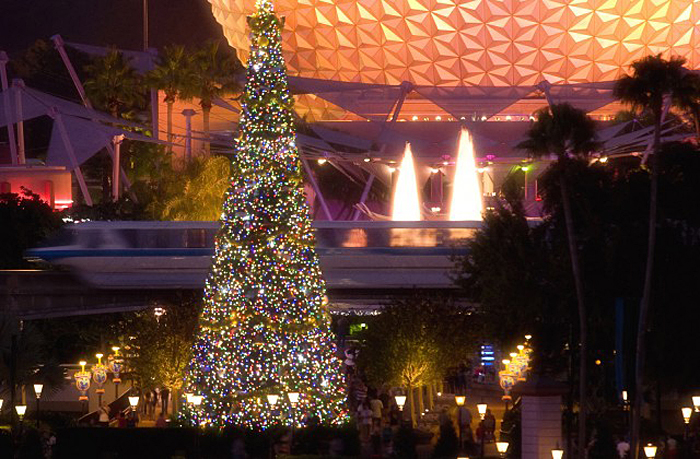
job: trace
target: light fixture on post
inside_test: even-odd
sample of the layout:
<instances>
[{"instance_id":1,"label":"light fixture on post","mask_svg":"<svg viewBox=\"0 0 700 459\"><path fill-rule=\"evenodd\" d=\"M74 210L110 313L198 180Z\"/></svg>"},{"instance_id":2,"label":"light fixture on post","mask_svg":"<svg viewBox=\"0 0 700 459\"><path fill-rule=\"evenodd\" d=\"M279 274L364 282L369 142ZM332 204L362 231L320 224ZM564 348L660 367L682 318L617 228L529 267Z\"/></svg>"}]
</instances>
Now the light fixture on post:
<instances>
[{"instance_id":1,"label":"light fixture on post","mask_svg":"<svg viewBox=\"0 0 700 459\"><path fill-rule=\"evenodd\" d=\"M300 394L297 392L290 392L287 394L291 406L292 408L296 408L297 403L298 405Z\"/></svg>"},{"instance_id":2,"label":"light fixture on post","mask_svg":"<svg viewBox=\"0 0 700 459\"><path fill-rule=\"evenodd\" d=\"M459 430L459 434L458 438L459 442L459 450L462 450L463 446L463 439L462 430L463 432L462 423L463 425L462 416L462 412L463 412L462 408L466 401L466 396L459 395L455 395L455 402L457 406L457 425Z\"/></svg>"},{"instance_id":3,"label":"light fixture on post","mask_svg":"<svg viewBox=\"0 0 700 459\"><path fill-rule=\"evenodd\" d=\"M87 393L90 387L91 376L90 372L85 370L85 367L87 363L86 361L80 361L81 370L74 373L75 383L76 388L80 391L79 401L83 402L83 413L86 413L88 409L87 403L88 401L88 397Z\"/></svg>"},{"instance_id":4,"label":"light fixture on post","mask_svg":"<svg viewBox=\"0 0 700 459\"><path fill-rule=\"evenodd\" d=\"M395 401L400 411L403 411L406 401L406 395L395 395Z\"/></svg>"},{"instance_id":5,"label":"light fixture on post","mask_svg":"<svg viewBox=\"0 0 700 459\"><path fill-rule=\"evenodd\" d=\"M25 414L26 414L27 406L25 405L16 405L15 408L16 412L19 417L20 421L22 421Z\"/></svg>"},{"instance_id":6,"label":"light fixture on post","mask_svg":"<svg viewBox=\"0 0 700 459\"><path fill-rule=\"evenodd\" d=\"M557 447L551 450L551 454L553 459L562 459L564 454L564 452L557 444Z\"/></svg>"},{"instance_id":7,"label":"light fixture on post","mask_svg":"<svg viewBox=\"0 0 700 459\"><path fill-rule=\"evenodd\" d=\"M203 396L201 395L192 395L191 398L191 402L195 407L199 407L202 403L203 399Z\"/></svg>"},{"instance_id":8,"label":"light fixture on post","mask_svg":"<svg viewBox=\"0 0 700 459\"><path fill-rule=\"evenodd\" d=\"M2 412L2 408L4 401L3 399L0 399L0 413Z\"/></svg>"},{"instance_id":9,"label":"light fixture on post","mask_svg":"<svg viewBox=\"0 0 700 459\"><path fill-rule=\"evenodd\" d=\"M36 406L37 412L36 417L38 422L40 418L40 399L42 394L43 388L43 384L39 383L33 385L34 390L36 395Z\"/></svg>"},{"instance_id":10,"label":"light fixture on post","mask_svg":"<svg viewBox=\"0 0 700 459\"><path fill-rule=\"evenodd\" d=\"M108 356L108 365L109 369L113 374L113 382L115 386L115 399L119 397L119 385L121 381L120 374L123 369L123 361L119 355L120 347L116 346L112 346L112 350L115 354Z\"/></svg>"},{"instance_id":11,"label":"light fixture on post","mask_svg":"<svg viewBox=\"0 0 700 459\"><path fill-rule=\"evenodd\" d=\"M700 396L692 396L692 401L694 408L695 412L700 412Z\"/></svg>"},{"instance_id":12,"label":"light fixture on post","mask_svg":"<svg viewBox=\"0 0 700 459\"><path fill-rule=\"evenodd\" d=\"M496 445L497 451L501 457L505 457L505 453L507 452L509 446L509 442L501 441L497 442L496 441Z\"/></svg>"},{"instance_id":13,"label":"light fixture on post","mask_svg":"<svg viewBox=\"0 0 700 459\"><path fill-rule=\"evenodd\" d=\"M129 396L128 398L132 411L136 411L139 401L139 396Z\"/></svg>"},{"instance_id":14,"label":"light fixture on post","mask_svg":"<svg viewBox=\"0 0 700 459\"><path fill-rule=\"evenodd\" d=\"M693 412L693 408L689 407L682 407L681 410L684 422L687 426L690 422L690 420Z\"/></svg>"},{"instance_id":15,"label":"light fixture on post","mask_svg":"<svg viewBox=\"0 0 700 459\"><path fill-rule=\"evenodd\" d=\"M644 447L644 452L647 459L651 459L655 458L657 450L657 446L654 445L650 443L645 446Z\"/></svg>"},{"instance_id":16,"label":"light fixture on post","mask_svg":"<svg viewBox=\"0 0 700 459\"><path fill-rule=\"evenodd\" d=\"M102 398L105 391L103 387L107 379L107 367L103 365L101 361L103 354L98 352L95 357L99 360L97 364L93 365L92 370L92 377L93 381L97 386L95 392L98 396L98 405L101 409L102 405Z\"/></svg>"},{"instance_id":17,"label":"light fixture on post","mask_svg":"<svg viewBox=\"0 0 700 459\"><path fill-rule=\"evenodd\" d=\"M279 397L279 395L275 394L268 394L267 397L268 404L270 405L271 409L275 410L274 409L276 404L277 404Z\"/></svg>"},{"instance_id":18,"label":"light fixture on post","mask_svg":"<svg viewBox=\"0 0 700 459\"><path fill-rule=\"evenodd\" d=\"M484 420L485 418L486 413L487 409L487 404L482 402L482 403L477 404L477 409L481 420Z\"/></svg>"}]
</instances>

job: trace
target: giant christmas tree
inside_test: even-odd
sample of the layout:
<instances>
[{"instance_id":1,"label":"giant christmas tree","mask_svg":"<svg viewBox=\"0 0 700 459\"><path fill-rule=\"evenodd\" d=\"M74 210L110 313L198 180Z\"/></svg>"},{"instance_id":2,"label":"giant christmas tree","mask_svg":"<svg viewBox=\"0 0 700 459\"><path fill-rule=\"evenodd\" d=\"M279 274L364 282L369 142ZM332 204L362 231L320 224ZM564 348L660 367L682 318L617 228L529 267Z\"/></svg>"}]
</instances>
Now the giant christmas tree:
<instances>
[{"instance_id":1,"label":"giant christmas tree","mask_svg":"<svg viewBox=\"0 0 700 459\"><path fill-rule=\"evenodd\" d=\"M240 135L235 149L233 183L226 194L211 272L205 286L205 304L201 314L186 383L187 391L204 396L200 407L188 407L187 414L200 424L223 425L229 424L258 428L277 424L300 425L310 418L332 423L343 419L344 391L340 365L331 331L324 285L315 248L309 210L305 200L299 155L295 143L292 108L293 100L288 91L286 69L281 50L281 30L284 22L275 15L271 0L258 0L256 13L248 18L252 41L240 122ZM299 393L299 402L291 406L288 393ZM273 407L268 395L279 396Z\"/></svg>"}]
</instances>

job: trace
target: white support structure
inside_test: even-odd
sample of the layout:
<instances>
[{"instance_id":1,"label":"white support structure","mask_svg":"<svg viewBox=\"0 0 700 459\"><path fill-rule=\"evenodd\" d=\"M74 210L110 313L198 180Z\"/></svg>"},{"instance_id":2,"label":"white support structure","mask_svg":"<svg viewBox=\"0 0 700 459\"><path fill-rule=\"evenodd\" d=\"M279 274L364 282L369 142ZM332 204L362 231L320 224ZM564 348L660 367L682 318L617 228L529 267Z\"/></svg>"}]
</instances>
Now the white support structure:
<instances>
[{"instance_id":1,"label":"white support structure","mask_svg":"<svg viewBox=\"0 0 700 459\"><path fill-rule=\"evenodd\" d=\"M25 144L25 140L23 124L22 91L21 91L25 86L23 80L19 79L13 79L12 85L15 96L15 100L17 116L17 151L19 164L22 165L26 163Z\"/></svg>"},{"instance_id":2,"label":"white support structure","mask_svg":"<svg viewBox=\"0 0 700 459\"><path fill-rule=\"evenodd\" d=\"M3 93L4 113L7 122L8 138L10 146L11 162L12 165L17 165L18 159L17 148L13 123L10 122L11 118L11 113L6 66L9 61L8 57L5 51L0 51L0 82Z\"/></svg>"},{"instance_id":3,"label":"white support structure","mask_svg":"<svg viewBox=\"0 0 700 459\"><path fill-rule=\"evenodd\" d=\"M180 113L185 117L186 123L185 151L185 157L186 165L190 163L192 159L192 116L196 115L196 111L192 109L185 109Z\"/></svg>"},{"instance_id":4,"label":"white support structure","mask_svg":"<svg viewBox=\"0 0 700 459\"><path fill-rule=\"evenodd\" d=\"M374 173L370 175L365 184L359 203L360 205L364 204L367 198L373 184L375 177ZM360 215L360 210L356 208L354 211L352 219L353 221L357 221Z\"/></svg>"},{"instance_id":5,"label":"white support structure","mask_svg":"<svg viewBox=\"0 0 700 459\"><path fill-rule=\"evenodd\" d=\"M120 197L119 171L121 170L120 163L120 147L125 137L121 134L113 137L114 153L113 167L112 174L112 193L113 201L118 201Z\"/></svg>"},{"instance_id":6,"label":"white support structure","mask_svg":"<svg viewBox=\"0 0 700 459\"><path fill-rule=\"evenodd\" d=\"M333 218L321 191L314 177L313 172L310 168L306 159L302 159L302 163L305 170L313 188L316 193L319 200L322 208L326 217L329 221L333 221Z\"/></svg>"},{"instance_id":7,"label":"white support structure","mask_svg":"<svg viewBox=\"0 0 700 459\"><path fill-rule=\"evenodd\" d=\"M78 92L85 107L92 109L91 103L87 97L83 86L65 50L65 44L61 36L58 34L52 36L51 39L54 44L55 49L58 51L63 63L67 70L75 87ZM120 176L123 183L128 191L131 187L131 183L122 167L120 170ZM112 145L107 145L107 149L113 161L115 160L115 154ZM130 193L131 198L136 202L137 201L135 194Z\"/></svg>"},{"instance_id":8,"label":"white support structure","mask_svg":"<svg viewBox=\"0 0 700 459\"><path fill-rule=\"evenodd\" d=\"M59 111L54 107L49 110L49 116L54 119L54 121L59 130L62 140L70 159L83 196L87 205L92 206L93 202L81 171L78 165L74 150L69 138L68 134Z\"/></svg>"}]
</instances>

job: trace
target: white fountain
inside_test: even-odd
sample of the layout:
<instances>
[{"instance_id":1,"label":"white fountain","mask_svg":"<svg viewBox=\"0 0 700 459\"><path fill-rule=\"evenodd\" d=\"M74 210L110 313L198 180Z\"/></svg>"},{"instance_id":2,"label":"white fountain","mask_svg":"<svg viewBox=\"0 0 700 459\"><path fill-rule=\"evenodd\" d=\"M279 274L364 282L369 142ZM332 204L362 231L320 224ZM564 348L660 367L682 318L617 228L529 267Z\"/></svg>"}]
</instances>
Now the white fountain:
<instances>
[{"instance_id":1,"label":"white fountain","mask_svg":"<svg viewBox=\"0 0 700 459\"><path fill-rule=\"evenodd\" d=\"M480 189L473 142L471 135L467 129L463 128L460 135L458 155L455 174L453 184L452 197L449 218L452 221L482 221L483 206L482 193Z\"/></svg>"}]
</instances>

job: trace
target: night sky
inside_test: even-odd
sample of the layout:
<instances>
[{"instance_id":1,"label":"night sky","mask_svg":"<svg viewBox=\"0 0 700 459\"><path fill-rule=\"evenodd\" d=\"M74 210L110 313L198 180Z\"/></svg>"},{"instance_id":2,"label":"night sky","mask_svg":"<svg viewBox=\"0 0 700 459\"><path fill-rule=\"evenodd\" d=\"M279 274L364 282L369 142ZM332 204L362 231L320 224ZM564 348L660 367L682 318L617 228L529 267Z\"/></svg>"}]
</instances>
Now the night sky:
<instances>
[{"instance_id":1,"label":"night sky","mask_svg":"<svg viewBox=\"0 0 700 459\"><path fill-rule=\"evenodd\" d=\"M65 40L94 45L115 45L120 48L140 50L142 46L142 0L0 0L0 48L12 53L27 47L39 38L47 39L54 34L61 34ZM210 39L224 39L221 29L212 16L209 3L205 0L149 0L150 22L150 47L160 47L173 43L188 45L196 45Z\"/></svg>"}]
</instances>

